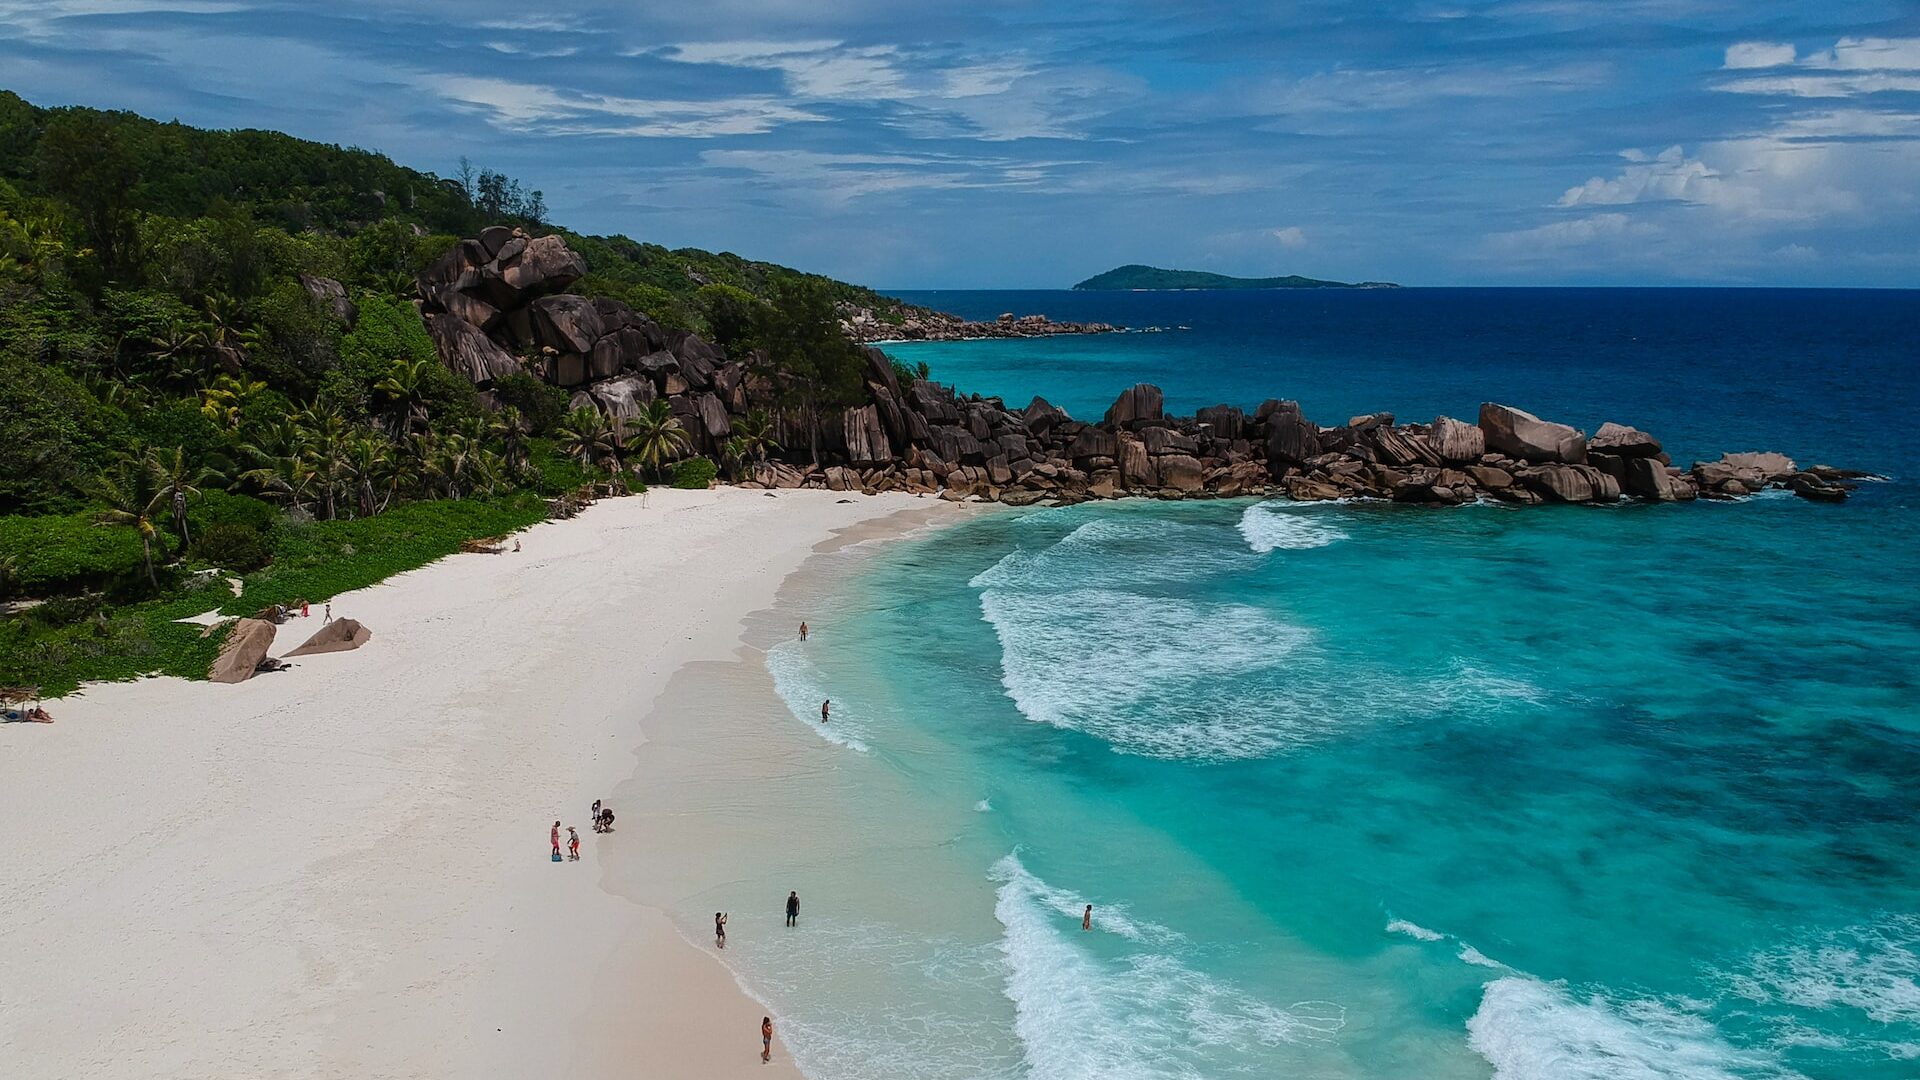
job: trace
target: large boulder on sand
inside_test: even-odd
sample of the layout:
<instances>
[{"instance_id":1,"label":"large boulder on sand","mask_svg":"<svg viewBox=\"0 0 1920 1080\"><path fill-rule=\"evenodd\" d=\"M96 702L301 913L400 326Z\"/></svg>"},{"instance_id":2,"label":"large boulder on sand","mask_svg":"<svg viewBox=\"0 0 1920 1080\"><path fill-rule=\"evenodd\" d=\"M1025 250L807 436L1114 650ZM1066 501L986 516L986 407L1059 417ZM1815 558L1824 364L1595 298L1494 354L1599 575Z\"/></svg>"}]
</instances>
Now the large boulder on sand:
<instances>
[{"instance_id":1,"label":"large boulder on sand","mask_svg":"<svg viewBox=\"0 0 1920 1080\"><path fill-rule=\"evenodd\" d=\"M371 632L356 620L345 618L339 618L327 623L300 646L286 653L287 657L301 656L355 650L371 638Z\"/></svg>"},{"instance_id":2,"label":"large boulder on sand","mask_svg":"<svg viewBox=\"0 0 1920 1080\"><path fill-rule=\"evenodd\" d=\"M258 619L244 618L237 621L208 672L211 681L223 683L236 683L249 680L266 658L276 636L276 629L271 623Z\"/></svg>"},{"instance_id":3,"label":"large boulder on sand","mask_svg":"<svg viewBox=\"0 0 1920 1080\"><path fill-rule=\"evenodd\" d=\"M1543 420L1523 410L1495 403L1482 403L1478 425L1483 433L1488 450L1533 462L1585 463L1587 446L1584 434L1570 426Z\"/></svg>"}]
</instances>

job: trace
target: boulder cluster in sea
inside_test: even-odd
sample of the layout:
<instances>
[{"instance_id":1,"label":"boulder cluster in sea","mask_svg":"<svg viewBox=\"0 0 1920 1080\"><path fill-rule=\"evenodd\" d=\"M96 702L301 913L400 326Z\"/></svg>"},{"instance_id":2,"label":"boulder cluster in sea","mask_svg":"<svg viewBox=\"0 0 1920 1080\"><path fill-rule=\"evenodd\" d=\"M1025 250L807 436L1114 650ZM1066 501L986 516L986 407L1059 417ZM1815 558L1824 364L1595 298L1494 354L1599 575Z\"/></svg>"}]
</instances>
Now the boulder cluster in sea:
<instances>
[{"instance_id":1,"label":"boulder cluster in sea","mask_svg":"<svg viewBox=\"0 0 1920 1080\"><path fill-rule=\"evenodd\" d=\"M916 309L891 314L893 318L883 317L866 308L853 308L845 312L843 325L851 338L862 343L893 341L949 341L1003 338L1024 338L1117 332L1124 328L1101 322L1076 323L1055 321L1044 315L1003 313L992 321L971 321L947 313Z\"/></svg>"},{"instance_id":2,"label":"boulder cluster in sea","mask_svg":"<svg viewBox=\"0 0 1920 1080\"><path fill-rule=\"evenodd\" d=\"M1775 487L1818 501L1839 501L1867 474L1821 466L1803 469L1781 453L1736 453L1678 469L1653 435L1610 422L1591 435L1504 404L1483 403L1475 423L1443 416L1430 423L1398 424L1390 413L1370 414L1328 428L1306 419L1295 401L1267 400L1251 413L1223 403L1186 418L1166 414L1161 389L1145 383L1123 391L1098 423L1079 421L1037 396L1023 409L924 380L905 381L882 351L866 349L863 403L825 413L812 433L796 414L779 417L779 440L789 460L756 461L746 470L743 486L935 493L949 500L976 498L1018 505L1135 496L1178 498L1280 495L1299 500L1370 498L1434 505L1489 500L1515 504L1604 503L1627 498L1660 502L1739 497ZM557 236L535 237L496 227L452 249L418 279L423 315L444 362L487 396L494 381L522 371L573 392L572 401L623 418L659 397L667 400L690 437L686 453L717 456L736 419L755 409L778 415L779 386L757 357L736 357L684 330L668 330L620 302L560 292L586 273L585 262ZM817 443L820 464L793 462Z\"/></svg>"}]
</instances>

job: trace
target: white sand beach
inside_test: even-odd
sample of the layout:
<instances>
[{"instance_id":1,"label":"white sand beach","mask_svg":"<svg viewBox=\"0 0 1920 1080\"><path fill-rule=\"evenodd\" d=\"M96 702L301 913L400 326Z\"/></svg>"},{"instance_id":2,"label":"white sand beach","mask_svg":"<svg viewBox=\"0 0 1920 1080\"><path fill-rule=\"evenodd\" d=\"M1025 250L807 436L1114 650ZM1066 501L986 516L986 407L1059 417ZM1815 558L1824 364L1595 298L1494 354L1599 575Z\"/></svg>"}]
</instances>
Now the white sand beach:
<instances>
[{"instance_id":1,"label":"white sand beach","mask_svg":"<svg viewBox=\"0 0 1920 1080\"><path fill-rule=\"evenodd\" d=\"M721 489L606 501L573 521L543 524L522 534L519 554L460 555L333 601L333 612L371 627L373 640L359 651L300 658L293 669L230 686L165 679L97 686L50 705L58 723L0 727L0 1077L534 1077L795 1075L776 1038L773 1066L759 1062L760 1005L747 999L722 965L680 936L665 915L604 888L603 860L625 844L642 853L639 813L599 836L588 828L588 807L631 773L643 715L683 665L735 656L744 618L769 606L782 582L816 548L851 530L899 531L966 512L950 504L907 496ZM582 861L552 864L547 839L554 819L581 830ZM319 609L280 628L275 654L290 650L320 625Z\"/></svg>"}]
</instances>

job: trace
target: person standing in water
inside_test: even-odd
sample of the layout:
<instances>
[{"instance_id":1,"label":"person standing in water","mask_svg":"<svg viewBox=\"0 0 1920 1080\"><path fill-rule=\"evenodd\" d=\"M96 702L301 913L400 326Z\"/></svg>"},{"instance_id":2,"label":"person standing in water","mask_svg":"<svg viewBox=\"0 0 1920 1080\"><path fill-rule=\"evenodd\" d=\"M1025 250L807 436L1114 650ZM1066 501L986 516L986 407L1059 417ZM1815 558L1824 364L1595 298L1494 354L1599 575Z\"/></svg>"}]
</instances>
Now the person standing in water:
<instances>
[{"instance_id":1,"label":"person standing in water","mask_svg":"<svg viewBox=\"0 0 1920 1080\"><path fill-rule=\"evenodd\" d=\"M823 700L821 708L821 719L823 724L829 723L830 704L830 700Z\"/></svg>"},{"instance_id":2,"label":"person standing in water","mask_svg":"<svg viewBox=\"0 0 1920 1080\"><path fill-rule=\"evenodd\" d=\"M716 944L718 948L725 948L727 915L721 912L715 912L715 922Z\"/></svg>"},{"instance_id":3,"label":"person standing in water","mask_svg":"<svg viewBox=\"0 0 1920 1080\"><path fill-rule=\"evenodd\" d=\"M809 632L808 624L804 620L800 623L799 630L799 638L803 643L807 640Z\"/></svg>"},{"instance_id":4,"label":"person standing in water","mask_svg":"<svg viewBox=\"0 0 1920 1080\"><path fill-rule=\"evenodd\" d=\"M770 1062L771 1052L771 1041L773 1033L773 1027L770 1016L763 1016L761 1031L763 1043L763 1050L762 1057L763 1063Z\"/></svg>"},{"instance_id":5,"label":"person standing in water","mask_svg":"<svg viewBox=\"0 0 1920 1080\"><path fill-rule=\"evenodd\" d=\"M559 860L561 849L559 834L560 822L556 819L550 832L550 838L554 860Z\"/></svg>"},{"instance_id":6,"label":"person standing in water","mask_svg":"<svg viewBox=\"0 0 1920 1080\"><path fill-rule=\"evenodd\" d=\"M577 830L573 827L568 827L569 839L569 860L578 862L579 856L580 839L577 834Z\"/></svg>"},{"instance_id":7,"label":"person standing in water","mask_svg":"<svg viewBox=\"0 0 1920 1080\"><path fill-rule=\"evenodd\" d=\"M791 927L796 925L800 907L800 902L796 891L791 891L786 901L786 926Z\"/></svg>"},{"instance_id":8,"label":"person standing in water","mask_svg":"<svg viewBox=\"0 0 1920 1080\"><path fill-rule=\"evenodd\" d=\"M1083 916L1082 927L1083 931L1091 931L1091 920L1092 904L1086 904Z\"/></svg>"}]
</instances>

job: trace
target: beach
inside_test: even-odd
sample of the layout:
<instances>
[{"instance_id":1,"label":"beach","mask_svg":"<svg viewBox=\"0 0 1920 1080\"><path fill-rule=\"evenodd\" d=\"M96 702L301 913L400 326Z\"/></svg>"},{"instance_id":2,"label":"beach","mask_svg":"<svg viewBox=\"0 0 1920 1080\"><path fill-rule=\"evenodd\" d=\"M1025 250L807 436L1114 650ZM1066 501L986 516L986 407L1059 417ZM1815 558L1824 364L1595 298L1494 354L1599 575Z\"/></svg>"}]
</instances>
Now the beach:
<instances>
[{"instance_id":1,"label":"beach","mask_svg":"<svg viewBox=\"0 0 1920 1080\"><path fill-rule=\"evenodd\" d=\"M610 836L590 831L587 808L598 797L625 811L616 789L648 754L641 722L678 671L707 661L737 662L745 624L813 552L967 516L969 508L910 496L722 489L607 500L573 521L544 523L521 534L518 553L455 556L333 601L333 615L361 620L374 635L360 651L300 658L291 670L228 686L164 678L96 686L50 705L57 724L0 727L0 815L6 820L0 900L0 1075L27 1077L296 1076L300 1077L628 1076L637 1065L674 1077L797 1075L777 1034L772 1066L759 1063L760 1006L661 910L608 885L647 878L645 815L621 814ZM552 864L546 836L554 819L581 830L582 861ZM294 648L321 625L319 609L280 628L274 654ZM735 940L775 921L735 923Z\"/></svg>"}]
</instances>

